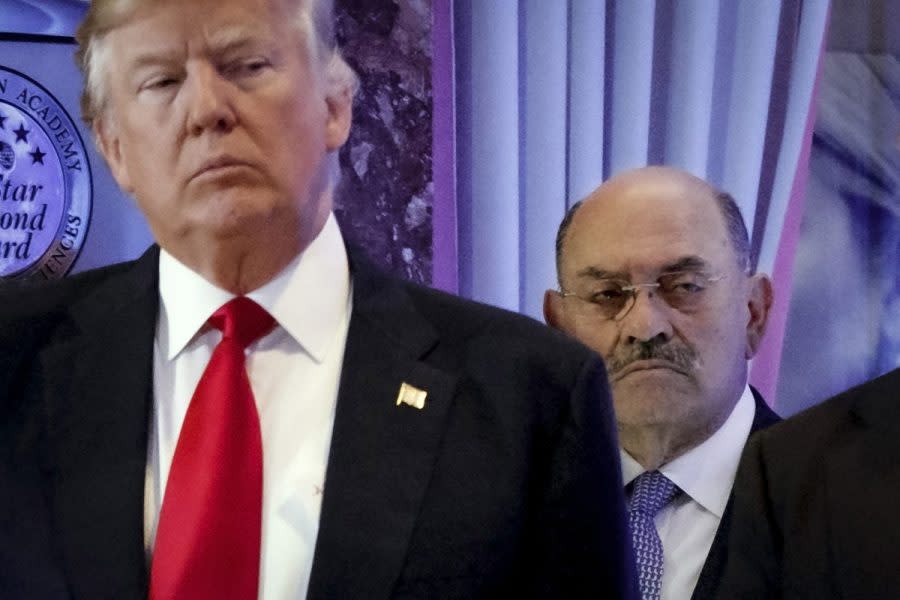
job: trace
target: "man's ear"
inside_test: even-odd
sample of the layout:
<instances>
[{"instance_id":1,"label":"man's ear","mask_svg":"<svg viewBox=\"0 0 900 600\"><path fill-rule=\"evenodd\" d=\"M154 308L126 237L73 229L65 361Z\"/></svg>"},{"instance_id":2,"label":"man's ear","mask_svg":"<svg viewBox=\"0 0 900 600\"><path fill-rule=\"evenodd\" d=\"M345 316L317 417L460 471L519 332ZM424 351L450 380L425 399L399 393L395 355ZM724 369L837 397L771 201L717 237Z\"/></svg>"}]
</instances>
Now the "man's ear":
<instances>
[{"instance_id":1,"label":"man's ear","mask_svg":"<svg viewBox=\"0 0 900 600\"><path fill-rule=\"evenodd\" d=\"M565 315L563 303L564 299L559 293L551 289L547 289L544 294L543 311L545 321L550 327L567 332Z\"/></svg>"},{"instance_id":2,"label":"man's ear","mask_svg":"<svg viewBox=\"0 0 900 600\"><path fill-rule=\"evenodd\" d=\"M762 338L766 330L769 316L773 301L773 286L769 277L764 274L756 274L750 278L747 303L749 318L747 324L747 334L745 356L748 360L754 356L760 347Z\"/></svg>"},{"instance_id":3,"label":"man's ear","mask_svg":"<svg viewBox=\"0 0 900 600\"><path fill-rule=\"evenodd\" d=\"M116 125L109 122L109 118L100 116L96 119L93 126L93 130L98 149L108 165L113 176L121 189L128 193L133 193L133 187L126 163L124 159Z\"/></svg>"},{"instance_id":4,"label":"man's ear","mask_svg":"<svg viewBox=\"0 0 900 600\"><path fill-rule=\"evenodd\" d=\"M332 91L326 96L327 116L325 136L326 150L331 152L340 148L348 140L352 119L353 94L350 86L340 86L340 88Z\"/></svg>"}]
</instances>

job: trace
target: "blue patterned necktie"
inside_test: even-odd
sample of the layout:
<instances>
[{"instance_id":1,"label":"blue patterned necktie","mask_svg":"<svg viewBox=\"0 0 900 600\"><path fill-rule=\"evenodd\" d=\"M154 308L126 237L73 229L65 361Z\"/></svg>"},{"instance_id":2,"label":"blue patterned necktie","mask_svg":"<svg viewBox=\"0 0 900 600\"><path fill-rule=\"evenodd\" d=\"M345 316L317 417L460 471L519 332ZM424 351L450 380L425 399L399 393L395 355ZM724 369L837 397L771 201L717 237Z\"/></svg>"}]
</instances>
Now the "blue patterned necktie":
<instances>
[{"instance_id":1,"label":"blue patterned necktie","mask_svg":"<svg viewBox=\"0 0 900 600\"><path fill-rule=\"evenodd\" d=\"M654 522L656 514L671 501L679 491L675 484L657 470L642 473L634 481L629 510L629 522L635 554L642 600L658 600L660 596L663 567L663 547Z\"/></svg>"}]
</instances>

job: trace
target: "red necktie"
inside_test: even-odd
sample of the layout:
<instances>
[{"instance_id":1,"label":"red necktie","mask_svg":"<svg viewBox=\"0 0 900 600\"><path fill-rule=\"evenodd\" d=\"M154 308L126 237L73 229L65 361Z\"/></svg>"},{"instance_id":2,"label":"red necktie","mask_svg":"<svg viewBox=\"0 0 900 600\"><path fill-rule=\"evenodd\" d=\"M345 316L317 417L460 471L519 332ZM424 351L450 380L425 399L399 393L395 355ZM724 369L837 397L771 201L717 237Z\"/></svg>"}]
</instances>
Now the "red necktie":
<instances>
[{"instance_id":1,"label":"red necktie","mask_svg":"<svg viewBox=\"0 0 900 600\"><path fill-rule=\"evenodd\" d=\"M184 420L172 462L160 515L151 568L150 600L245 600L256 599L258 594L262 509L262 445L258 414L245 367L245 348L272 329L275 321L262 307L245 297L237 297L224 305L210 317L208 324L224 332L197 386Z\"/></svg>"}]
</instances>

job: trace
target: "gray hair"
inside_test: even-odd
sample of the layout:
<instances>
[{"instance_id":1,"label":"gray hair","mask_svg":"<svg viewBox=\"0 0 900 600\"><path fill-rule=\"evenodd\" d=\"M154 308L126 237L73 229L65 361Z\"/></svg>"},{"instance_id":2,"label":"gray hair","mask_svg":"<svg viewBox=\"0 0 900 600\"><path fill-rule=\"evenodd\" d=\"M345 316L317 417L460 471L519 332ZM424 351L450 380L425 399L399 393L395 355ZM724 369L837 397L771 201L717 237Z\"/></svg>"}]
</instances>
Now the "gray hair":
<instances>
[{"instance_id":1,"label":"gray hair","mask_svg":"<svg viewBox=\"0 0 900 600\"><path fill-rule=\"evenodd\" d=\"M713 197L725 222L727 233L738 265L746 274L751 274L751 264L749 235L739 207L734 199L729 193L713 188ZM576 213L585 200L580 200L571 206L566 212L559 226L555 241L555 255L558 285L562 288L562 282L561 278L563 253L567 234Z\"/></svg>"},{"instance_id":2,"label":"gray hair","mask_svg":"<svg viewBox=\"0 0 900 600\"><path fill-rule=\"evenodd\" d=\"M105 109L107 98L107 83L104 74L108 71L109 47L106 43L106 35L112 30L121 25L140 8L147 6L152 0L92 0L88 11L75 34L78 44L75 59L84 79L81 101L82 118L90 128ZM326 90L330 93L347 90L354 95L358 86L357 76L343 58L335 42L333 10L333 0L280 0L292 3L296 6L294 25L308 40L312 54L324 67Z\"/></svg>"}]
</instances>

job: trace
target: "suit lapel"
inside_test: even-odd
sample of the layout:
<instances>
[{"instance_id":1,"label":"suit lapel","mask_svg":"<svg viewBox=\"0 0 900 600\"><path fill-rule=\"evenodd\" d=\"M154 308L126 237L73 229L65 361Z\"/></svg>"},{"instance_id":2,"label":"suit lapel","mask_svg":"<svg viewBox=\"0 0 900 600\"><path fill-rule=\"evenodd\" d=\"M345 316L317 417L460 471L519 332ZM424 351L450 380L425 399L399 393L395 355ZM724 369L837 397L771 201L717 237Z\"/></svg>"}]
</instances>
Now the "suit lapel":
<instances>
[{"instance_id":1,"label":"suit lapel","mask_svg":"<svg viewBox=\"0 0 900 600\"><path fill-rule=\"evenodd\" d=\"M733 494L731 492L705 562L692 595L692 600L705 600L714 598L723 574L727 557L728 536L731 524L733 508ZM779 416L771 409L757 390L751 386L751 390L755 403L755 410L750 432L752 434L781 420Z\"/></svg>"},{"instance_id":2,"label":"suit lapel","mask_svg":"<svg viewBox=\"0 0 900 600\"><path fill-rule=\"evenodd\" d=\"M754 418L751 426L750 435L782 420L780 416L771 409L758 390L752 386L749 386L753 395L755 403L755 409Z\"/></svg>"},{"instance_id":3,"label":"suit lapel","mask_svg":"<svg viewBox=\"0 0 900 600\"><path fill-rule=\"evenodd\" d=\"M45 387L49 439L52 456L51 481L54 514L64 566L75 599L143 597L147 592L143 543L143 497L147 441L147 425L152 389L152 349L158 303L156 290L157 254L154 248L124 273L113 275L93 293L78 300L70 309L69 330L58 344L49 347L40 357L47 380Z\"/></svg>"},{"instance_id":4,"label":"suit lapel","mask_svg":"<svg viewBox=\"0 0 900 600\"><path fill-rule=\"evenodd\" d=\"M421 359L439 343L432 327L415 309L402 284L359 270L354 273L354 304L345 353L317 541L308 595L310 599L350 597L387 598L400 574L415 521L435 460L455 385L455 377L425 364ZM403 382L427 392L423 409L395 402Z\"/></svg>"}]
</instances>

